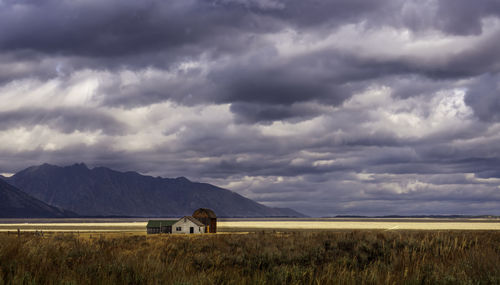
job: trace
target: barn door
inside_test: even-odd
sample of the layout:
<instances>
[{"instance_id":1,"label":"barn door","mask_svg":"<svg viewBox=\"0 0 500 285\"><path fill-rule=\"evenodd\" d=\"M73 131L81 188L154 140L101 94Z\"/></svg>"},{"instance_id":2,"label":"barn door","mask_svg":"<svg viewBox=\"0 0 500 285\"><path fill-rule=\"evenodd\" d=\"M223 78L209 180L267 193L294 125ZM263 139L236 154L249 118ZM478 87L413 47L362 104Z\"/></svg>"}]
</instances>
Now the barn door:
<instances>
[{"instance_id":1,"label":"barn door","mask_svg":"<svg viewBox=\"0 0 500 285\"><path fill-rule=\"evenodd\" d=\"M190 233L194 233L194 227L190 227Z\"/></svg>"}]
</instances>

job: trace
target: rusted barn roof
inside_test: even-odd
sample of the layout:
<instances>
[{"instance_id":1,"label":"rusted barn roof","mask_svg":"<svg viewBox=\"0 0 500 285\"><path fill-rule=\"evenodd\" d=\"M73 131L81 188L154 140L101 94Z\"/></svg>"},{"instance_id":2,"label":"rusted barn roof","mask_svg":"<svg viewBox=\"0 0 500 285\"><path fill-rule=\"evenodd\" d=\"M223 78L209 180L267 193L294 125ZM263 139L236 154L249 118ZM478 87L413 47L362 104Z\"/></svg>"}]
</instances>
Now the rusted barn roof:
<instances>
[{"instance_id":1,"label":"rusted barn roof","mask_svg":"<svg viewBox=\"0 0 500 285\"><path fill-rule=\"evenodd\" d=\"M198 218L217 218L217 217L213 210L205 208L199 208L193 213L193 217Z\"/></svg>"}]
</instances>

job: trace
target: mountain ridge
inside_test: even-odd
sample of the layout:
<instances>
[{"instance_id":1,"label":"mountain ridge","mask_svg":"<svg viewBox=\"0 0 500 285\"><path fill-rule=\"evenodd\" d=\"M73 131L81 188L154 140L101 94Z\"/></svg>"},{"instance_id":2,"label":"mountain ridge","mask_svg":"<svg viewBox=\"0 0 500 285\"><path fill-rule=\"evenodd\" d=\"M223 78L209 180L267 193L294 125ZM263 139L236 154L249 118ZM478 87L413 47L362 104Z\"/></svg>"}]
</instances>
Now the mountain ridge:
<instances>
[{"instance_id":1,"label":"mountain ridge","mask_svg":"<svg viewBox=\"0 0 500 285\"><path fill-rule=\"evenodd\" d=\"M170 178L147 176L133 171L121 172L105 167L96 167L89 169L83 162L64 167L46 164L29 167L6 179L11 184L38 199L48 204L67 209L83 216L124 216L151 217L189 215L196 209L200 207L212 208L221 217L304 217L306 216L289 208L271 208L244 197L232 191L215 186L207 183L193 182L184 177Z\"/></svg>"},{"instance_id":2,"label":"mountain ridge","mask_svg":"<svg viewBox=\"0 0 500 285\"><path fill-rule=\"evenodd\" d=\"M76 217L76 214L56 207L51 206L27 194L3 180L5 177L0 180L0 218L59 218Z\"/></svg>"}]
</instances>

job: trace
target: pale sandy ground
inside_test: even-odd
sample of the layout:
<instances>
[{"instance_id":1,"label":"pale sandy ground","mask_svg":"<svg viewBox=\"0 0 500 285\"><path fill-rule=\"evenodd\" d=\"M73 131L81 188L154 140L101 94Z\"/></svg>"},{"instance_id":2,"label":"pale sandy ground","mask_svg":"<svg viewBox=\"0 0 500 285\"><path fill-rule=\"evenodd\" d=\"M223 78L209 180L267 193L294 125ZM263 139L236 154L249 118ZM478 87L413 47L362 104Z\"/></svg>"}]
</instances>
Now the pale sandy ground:
<instances>
[{"instance_id":1,"label":"pale sandy ground","mask_svg":"<svg viewBox=\"0 0 500 285\"><path fill-rule=\"evenodd\" d=\"M218 228L219 232L230 231L266 230L344 230L357 229L361 230L366 229L391 230L500 230L500 221L470 220L465 222L461 221L457 222L449 221L433 221L432 219L420 220L403 220L380 221L380 219L373 221L368 221L365 219L361 221L303 221L299 220L295 221L291 220L281 221L222 221L218 222ZM147 223L143 221L133 222L60 222L56 223L48 222L45 223L36 221L32 222L28 221L8 223L0 223L0 232L15 231L18 229L22 231L34 231L41 230L46 231L69 232L145 232L145 227Z\"/></svg>"},{"instance_id":2,"label":"pale sandy ground","mask_svg":"<svg viewBox=\"0 0 500 285\"><path fill-rule=\"evenodd\" d=\"M17 231L18 228L22 231L41 231L70 232L137 232L146 230L146 222L122 222L112 223L108 222L98 223L87 223L83 222L75 223L33 223L28 222L24 223L0 224L0 232L13 231Z\"/></svg>"},{"instance_id":3,"label":"pale sandy ground","mask_svg":"<svg viewBox=\"0 0 500 285\"><path fill-rule=\"evenodd\" d=\"M381 229L394 230L398 229L403 230L500 230L500 222L496 223L486 222L414 222L393 221L389 222L372 221L364 221L360 222L352 221L282 221L278 222L272 221L260 221L256 222L250 221L238 221L236 222L224 222L220 223L220 227L235 228L248 228L277 229L319 229L323 230L334 229Z\"/></svg>"}]
</instances>

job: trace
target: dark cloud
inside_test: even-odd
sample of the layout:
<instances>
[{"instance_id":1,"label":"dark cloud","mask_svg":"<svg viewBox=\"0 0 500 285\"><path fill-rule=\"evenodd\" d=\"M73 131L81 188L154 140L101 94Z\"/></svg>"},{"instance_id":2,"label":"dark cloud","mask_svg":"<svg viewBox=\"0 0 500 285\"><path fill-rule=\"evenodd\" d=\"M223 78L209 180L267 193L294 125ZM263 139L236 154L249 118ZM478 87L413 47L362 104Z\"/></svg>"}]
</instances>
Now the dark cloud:
<instances>
[{"instance_id":1,"label":"dark cloud","mask_svg":"<svg viewBox=\"0 0 500 285\"><path fill-rule=\"evenodd\" d=\"M3 2L0 18L4 33L0 40L0 47L5 50L20 49L31 49L47 53L56 53L98 56L115 56L181 47L199 49L193 46L208 42L223 49L231 46L231 38L242 32L269 32L274 28L283 28L286 22L300 27L329 23L342 24L346 21L358 21L368 14L373 14L387 5L385 1L314 1L308 4L301 1L181 1L175 0L166 2L150 0L138 2L134 1L102 1L68 2L51 0L43 1ZM224 41L228 46L220 44Z\"/></svg>"},{"instance_id":2,"label":"dark cloud","mask_svg":"<svg viewBox=\"0 0 500 285\"><path fill-rule=\"evenodd\" d=\"M95 111L94 109L69 108L43 109L26 108L13 111L0 112L0 130L4 130L12 128L26 127L31 128L38 125L43 125L62 132L63 133L71 133L75 131L103 131L103 133L111 135L117 135L124 134L127 129L126 125L109 115Z\"/></svg>"},{"instance_id":3,"label":"dark cloud","mask_svg":"<svg viewBox=\"0 0 500 285\"><path fill-rule=\"evenodd\" d=\"M454 34L463 35L479 34L483 31L482 26L482 20L488 17L500 17L500 2L493 0L485 0L472 2L465 0L443 0L438 2L438 7L436 21L439 27L443 29L446 32Z\"/></svg>"},{"instance_id":4,"label":"dark cloud","mask_svg":"<svg viewBox=\"0 0 500 285\"><path fill-rule=\"evenodd\" d=\"M465 101L474 111L474 114L483 121L500 121L500 84L499 86L500 76L496 74L486 74L477 79L469 88Z\"/></svg>"},{"instance_id":5,"label":"dark cloud","mask_svg":"<svg viewBox=\"0 0 500 285\"><path fill-rule=\"evenodd\" d=\"M425 74L432 78L461 78L472 77L487 73L500 71L500 63L498 56L500 48L500 43L495 39L500 36L500 32L498 32L486 40L475 46L452 56L448 60L443 63L434 65L433 64L423 67Z\"/></svg>"},{"instance_id":6,"label":"dark cloud","mask_svg":"<svg viewBox=\"0 0 500 285\"><path fill-rule=\"evenodd\" d=\"M133 53L139 53L160 48L171 48L202 40L209 35L210 28L216 26L219 21L237 20L237 18L227 18L220 14L215 14L216 10L200 1L196 7L191 1L172 1L168 3L163 3L159 1L109 1L101 2L97 1L79 2L47 1L26 1L19 3L9 3L2 8L2 28L9 33L2 33L1 46L3 50L24 49L31 49L46 53L75 54L93 56L118 56ZM195 15L195 10L203 12ZM213 25L203 25L210 21Z\"/></svg>"},{"instance_id":7,"label":"dark cloud","mask_svg":"<svg viewBox=\"0 0 500 285\"><path fill-rule=\"evenodd\" d=\"M231 103L231 110L237 117L235 121L245 123L254 123L258 122L263 123L269 123L280 120L298 120L298 121L314 117L321 114L322 112L321 108L317 106L294 104L290 105L280 104L264 104L240 102Z\"/></svg>"},{"instance_id":8,"label":"dark cloud","mask_svg":"<svg viewBox=\"0 0 500 285\"><path fill-rule=\"evenodd\" d=\"M57 0L23 1L0 0L0 173L10 173L44 162L62 165L84 162L91 166L105 166L124 171L133 170L146 174L170 177L183 176L224 186L271 206L291 207L312 215L323 216L341 214L500 214L499 186L500 140L499 131L500 5L496 0L466 1L444 1L281 0L61 1Z\"/></svg>"}]
</instances>

